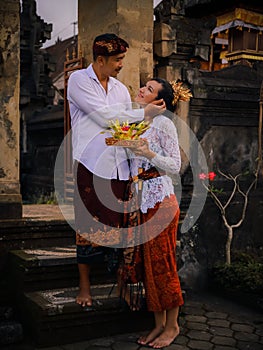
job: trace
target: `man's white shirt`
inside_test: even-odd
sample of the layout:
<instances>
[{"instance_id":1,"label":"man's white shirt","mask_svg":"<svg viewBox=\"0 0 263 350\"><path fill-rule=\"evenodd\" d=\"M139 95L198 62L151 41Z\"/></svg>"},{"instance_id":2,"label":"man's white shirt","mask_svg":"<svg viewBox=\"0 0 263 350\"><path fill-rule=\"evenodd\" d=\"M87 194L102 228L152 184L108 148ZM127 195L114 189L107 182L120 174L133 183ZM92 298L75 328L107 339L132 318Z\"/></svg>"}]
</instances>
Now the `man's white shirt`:
<instances>
[{"instance_id":1,"label":"man's white shirt","mask_svg":"<svg viewBox=\"0 0 263 350\"><path fill-rule=\"evenodd\" d=\"M134 105L131 101L130 95L125 85L111 76L108 82L108 89L107 93L100 83L92 67L91 63L88 68L75 71L70 75L68 83L68 98L70 110L73 154L73 159L80 162L93 173L98 176L109 179L114 179L127 180L129 177L129 171L126 152L124 148L113 146L107 146L104 139L112 135L106 131L109 126L110 121L119 120L120 122L128 120L130 122L141 121L144 117L144 110L139 108L133 109Z\"/></svg>"}]
</instances>

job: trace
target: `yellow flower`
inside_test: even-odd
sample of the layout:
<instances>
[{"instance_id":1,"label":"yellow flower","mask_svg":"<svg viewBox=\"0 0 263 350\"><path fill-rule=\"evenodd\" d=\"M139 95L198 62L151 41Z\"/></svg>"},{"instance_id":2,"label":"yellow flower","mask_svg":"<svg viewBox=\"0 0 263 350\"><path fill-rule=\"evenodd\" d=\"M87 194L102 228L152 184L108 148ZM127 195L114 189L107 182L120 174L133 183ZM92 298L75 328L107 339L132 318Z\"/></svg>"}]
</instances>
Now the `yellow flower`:
<instances>
[{"instance_id":1,"label":"yellow flower","mask_svg":"<svg viewBox=\"0 0 263 350\"><path fill-rule=\"evenodd\" d=\"M139 138L139 136L143 134L149 127L149 123L144 121L143 121L138 124L134 123L129 125L128 121L120 123L118 119L110 122L109 130L111 134L114 139L127 140L135 140Z\"/></svg>"}]
</instances>

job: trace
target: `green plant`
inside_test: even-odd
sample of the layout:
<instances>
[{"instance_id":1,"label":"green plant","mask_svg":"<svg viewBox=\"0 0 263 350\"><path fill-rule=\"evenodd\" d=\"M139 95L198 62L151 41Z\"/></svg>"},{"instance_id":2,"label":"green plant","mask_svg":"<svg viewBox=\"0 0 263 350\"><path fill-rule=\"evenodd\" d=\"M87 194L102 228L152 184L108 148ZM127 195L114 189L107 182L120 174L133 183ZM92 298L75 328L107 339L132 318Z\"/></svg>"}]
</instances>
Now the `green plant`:
<instances>
[{"instance_id":1,"label":"green plant","mask_svg":"<svg viewBox=\"0 0 263 350\"><path fill-rule=\"evenodd\" d=\"M237 253L231 265L225 263L223 264L218 264L214 266L211 272L211 276L213 284L218 288L226 290L237 291L241 292L252 293L262 295L263 291L263 265L262 260L251 255L244 253Z\"/></svg>"},{"instance_id":2,"label":"green plant","mask_svg":"<svg viewBox=\"0 0 263 350\"><path fill-rule=\"evenodd\" d=\"M32 195L28 198L26 202L32 204L58 204L57 194L55 192L51 192L47 194L45 193L41 193Z\"/></svg>"},{"instance_id":3,"label":"green plant","mask_svg":"<svg viewBox=\"0 0 263 350\"><path fill-rule=\"evenodd\" d=\"M57 200L55 195L53 191L52 193L51 193L47 195L42 195L39 199L38 205L39 204L57 204Z\"/></svg>"}]
</instances>

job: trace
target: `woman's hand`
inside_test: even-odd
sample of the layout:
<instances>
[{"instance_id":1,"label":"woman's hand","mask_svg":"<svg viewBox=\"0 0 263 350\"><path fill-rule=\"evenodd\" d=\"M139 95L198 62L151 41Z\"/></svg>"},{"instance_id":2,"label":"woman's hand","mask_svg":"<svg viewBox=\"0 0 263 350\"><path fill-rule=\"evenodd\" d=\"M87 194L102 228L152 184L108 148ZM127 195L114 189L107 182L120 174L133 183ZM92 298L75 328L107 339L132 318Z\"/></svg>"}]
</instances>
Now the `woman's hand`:
<instances>
[{"instance_id":1,"label":"woman's hand","mask_svg":"<svg viewBox=\"0 0 263 350\"><path fill-rule=\"evenodd\" d=\"M149 159L153 159L151 158L155 157L156 153L150 150L148 141L147 139L143 139L144 141L143 145L138 147L132 147L130 148L133 153L137 156L141 156L145 157Z\"/></svg>"}]
</instances>

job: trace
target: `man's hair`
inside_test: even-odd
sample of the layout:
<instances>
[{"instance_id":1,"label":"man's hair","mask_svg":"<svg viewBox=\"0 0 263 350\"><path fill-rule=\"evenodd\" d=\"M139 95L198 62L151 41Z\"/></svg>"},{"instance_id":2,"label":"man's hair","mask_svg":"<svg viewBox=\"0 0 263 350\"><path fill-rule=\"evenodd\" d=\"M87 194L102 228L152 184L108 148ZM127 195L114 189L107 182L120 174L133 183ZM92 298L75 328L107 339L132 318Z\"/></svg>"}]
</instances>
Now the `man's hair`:
<instances>
[{"instance_id":1,"label":"man's hair","mask_svg":"<svg viewBox=\"0 0 263 350\"><path fill-rule=\"evenodd\" d=\"M93 43L93 56L94 62L98 56L111 56L126 52L129 47L128 43L123 39L117 36L116 34L112 33L106 33L96 37Z\"/></svg>"}]
</instances>

